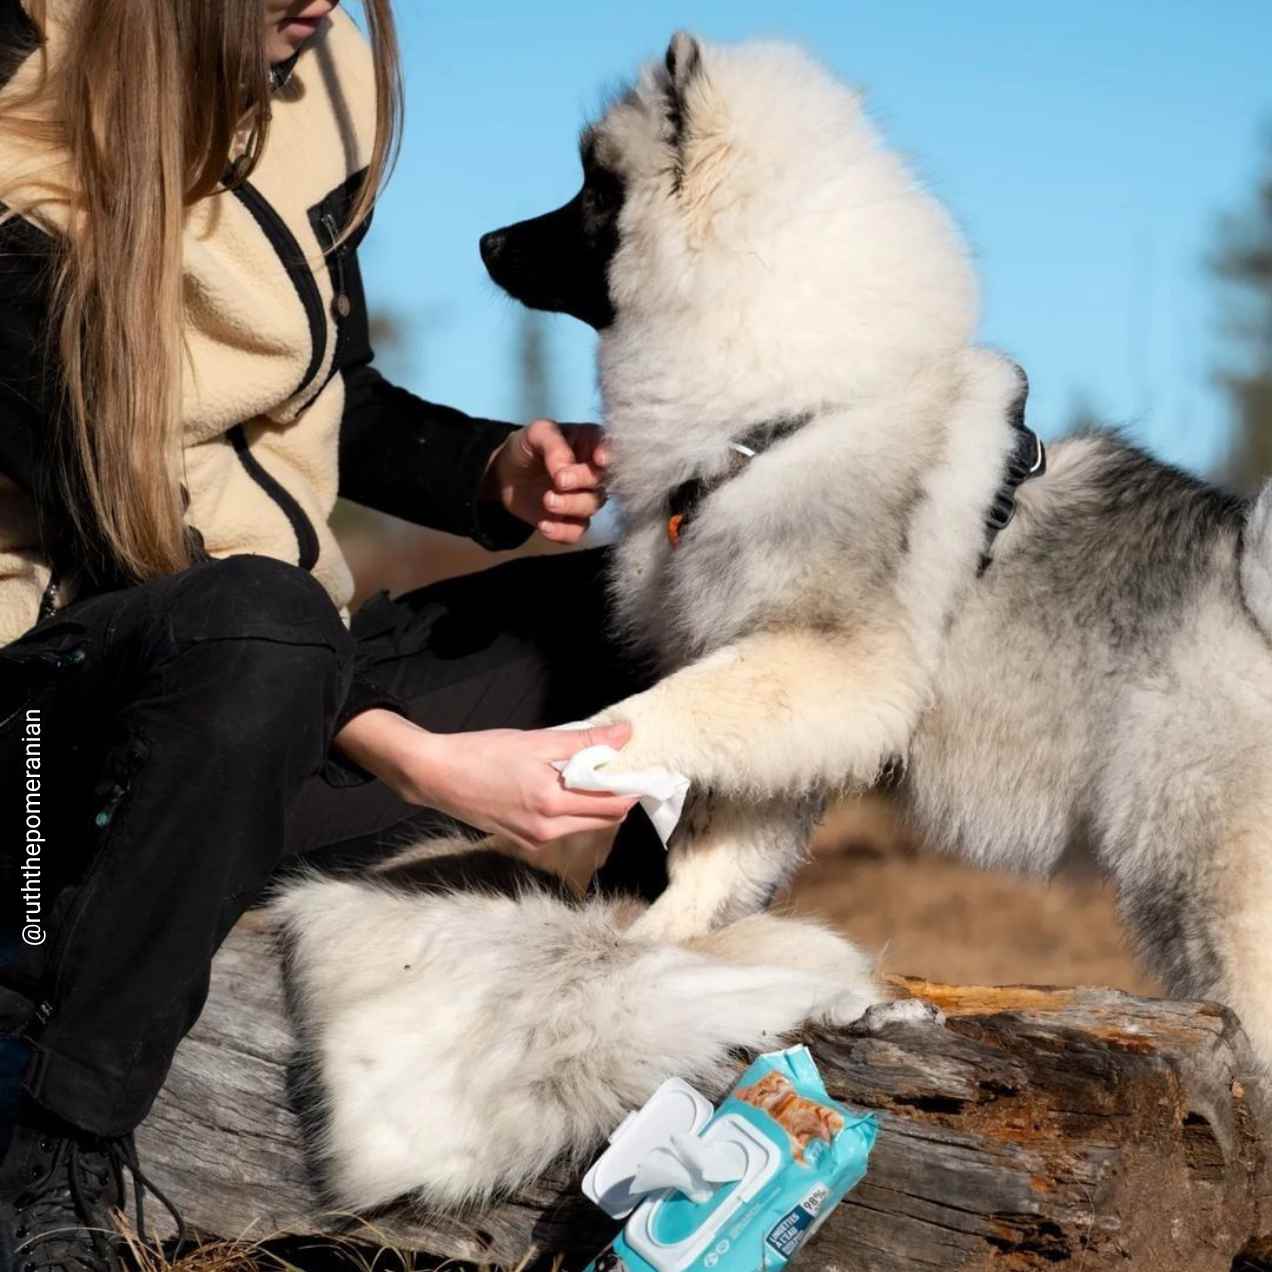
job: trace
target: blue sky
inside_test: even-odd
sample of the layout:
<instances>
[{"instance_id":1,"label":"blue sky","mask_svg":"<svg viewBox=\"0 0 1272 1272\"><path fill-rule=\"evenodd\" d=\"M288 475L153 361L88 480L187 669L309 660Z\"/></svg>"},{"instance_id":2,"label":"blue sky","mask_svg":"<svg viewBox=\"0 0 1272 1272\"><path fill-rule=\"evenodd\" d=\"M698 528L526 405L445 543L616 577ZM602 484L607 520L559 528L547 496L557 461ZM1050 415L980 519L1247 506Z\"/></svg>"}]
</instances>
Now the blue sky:
<instances>
[{"instance_id":1,"label":"blue sky","mask_svg":"<svg viewBox=\"0 0 1272 1272\"><path fill-rule=\"evenodd\" d=\"M382 359L386 371L424 395L477 414L514 418L519 402L515 365L519 313L486 279L475 246L480 232L560 204L577 188L576 132L610 90L682 26L712 40L773 36L799 40L867 94L873 115L960 220L975 247L987 294L982 338L1013 353L1032 377L1031 422L1047 436L1060 432L1081 399L1167 459L1204 471L1220 460L1227 442L1228 410L1211 377L1222 356L1217 298L1202 266L1218 213L1241 205L1253 190L1262 126L1272 118L1272 5L1265 0L1219 0L1207 6L1175 0L1076 0L1063 4L897 2L704 0L617 5L496 1L464 5L398 0L407 75L407 123L401 162L362 251L371 304L400 318L407 340ZM554 410L565 419L596 418L592 333L570 318L547 320Z\"/></svg>"}]
</instances>

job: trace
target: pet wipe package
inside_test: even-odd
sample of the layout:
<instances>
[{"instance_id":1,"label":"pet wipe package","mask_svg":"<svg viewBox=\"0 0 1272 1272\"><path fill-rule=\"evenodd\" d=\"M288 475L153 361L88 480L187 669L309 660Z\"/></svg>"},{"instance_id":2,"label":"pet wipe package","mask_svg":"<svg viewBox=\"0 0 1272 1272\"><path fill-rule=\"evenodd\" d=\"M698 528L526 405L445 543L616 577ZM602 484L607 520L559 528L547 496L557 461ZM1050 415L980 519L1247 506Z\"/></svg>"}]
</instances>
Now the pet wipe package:
<instances>
[{"instance_id":1,"label":"pet wipe package","mask_svg":"<svg viewBox=\"0 0 1272 1272\"><path fill-rule=\"evenodd\" d=\"M674 1079L664 1083L642 1109L629 1116L611 1136L610 1145L584 1178L583 1192L614 1218L628 1217L620 1236L588 1266L587 1272L750 1272L784 1267L845 1195L863 1177L878 1128L874 1116L855 1112L830 1099L808 1048L801 1046L760 1056L746 1070L717 1110L689 1085Z\"/></svg>"}]
</instances>

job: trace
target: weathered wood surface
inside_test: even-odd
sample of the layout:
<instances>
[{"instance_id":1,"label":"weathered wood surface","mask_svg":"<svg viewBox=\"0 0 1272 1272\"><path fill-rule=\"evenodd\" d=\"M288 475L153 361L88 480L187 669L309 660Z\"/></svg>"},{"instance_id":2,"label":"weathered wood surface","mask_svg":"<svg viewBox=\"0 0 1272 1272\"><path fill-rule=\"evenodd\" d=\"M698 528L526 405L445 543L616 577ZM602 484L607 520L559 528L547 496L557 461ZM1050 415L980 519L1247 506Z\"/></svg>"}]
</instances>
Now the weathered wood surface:
<instances>
[{"instance_id":1,"label":"weathered wood surface","mask_svg":"<svg viewBox=\"0 0 1272 1272\"><path fill-rule=\"evenodd\" d=\"M1134 1268L1166 1272L1228 1272L1238 1254L1272 1231L1272 1169L1267 1158L1272 1119L1264 1086L1252 1076L1248 1043L1232 1013L1212 1004L1139 999L1108 990L952 987L910 980L897 986L940 1007L944 1019L806 1035L833 1096L880 1113L881 1131L866 1178L796 1261L800 1267L855 1272L1073 1267L1081 1272ZM361 1221L320 1214L301 1161L297 1130L283 1095L288 1038L273 952L258 919L250 915L231 936L215 962L212 992L204 1015L181 1049L166 1087L138 1141L146 1168L197 1228L226 1237L331 1231L464 1260L515 1264L530 1250L594 1251L610 1232L568 1179L547 1180L532 1192L461 1222L398 1210Z\"/></svg>"}]
</instances>

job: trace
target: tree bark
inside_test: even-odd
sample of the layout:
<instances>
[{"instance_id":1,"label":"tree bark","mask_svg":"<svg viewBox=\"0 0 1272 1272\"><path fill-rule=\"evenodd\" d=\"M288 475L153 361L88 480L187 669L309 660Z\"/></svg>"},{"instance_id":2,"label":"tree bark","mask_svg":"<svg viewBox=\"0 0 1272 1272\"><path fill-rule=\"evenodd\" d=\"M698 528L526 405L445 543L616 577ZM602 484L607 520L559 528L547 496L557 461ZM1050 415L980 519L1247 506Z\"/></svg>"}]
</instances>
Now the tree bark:
<instances>
[{"instance_id":1,"label":"tree bark","mask_svg":"<svg viewBox=\"0 0 1272 1272\"><path fill-rule=\"evenodd\" d=\"M897 979L895 987L940 1009L931 1020L811 1031L805 1036L834 1098L878 1112L881 1130L867 1174L796 1261L799 1267L847 1272L911 1272L915 1269L1040 1269L1069 1264L1081 1272L1148 1267L1157 1272L1225 1272L1262 1267L1272 1227L1271 1111L1265 1084L1254 1076L1250 1046L1233 1013L1213 1003L1141 999L1106 989L979 988ZM613 1227L580 1196L575 1179L549 1177L524 1194L463 1220L399 1209L360 1219L322 1214L307 1177L285 1084L289 1038L274 950L259 916L248 915L215 959L209 1005L179 1051L167 1085L137 1140L147 1171L199 1231L227 1238L329 1233L470 1262L516 1265L529 1253L566 1251L566 1267L577 1266L609 1238Z\"/></svg>"}]
</instances>

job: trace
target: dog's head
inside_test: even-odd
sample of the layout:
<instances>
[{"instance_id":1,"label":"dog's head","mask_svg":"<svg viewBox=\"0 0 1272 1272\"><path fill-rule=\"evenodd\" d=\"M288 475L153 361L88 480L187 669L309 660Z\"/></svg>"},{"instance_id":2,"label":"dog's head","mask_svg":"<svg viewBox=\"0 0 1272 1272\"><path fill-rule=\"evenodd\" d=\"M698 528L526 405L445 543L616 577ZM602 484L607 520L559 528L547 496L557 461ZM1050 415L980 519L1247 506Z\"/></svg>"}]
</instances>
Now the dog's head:
<instances>
[{"instance_id":1,"label":"dog's head","mask_svg":"<svg viewBox=\"0 0 1272 1272\"><path fill-rule=\"evenodd\" d=\"M647 69L638 85L625 93L598 122L586 127L579 141L583 183L573 198L554 211L482 235L480 253L491 278L514 298L533 308L570 314L600 330L610 325L616 314L610 271L619 247L624 208L631 195L647 203L654 187L665 185L667 195L683 188L686 113L692 84L702 68L702 46L691 36L677 32L669 46L662 66Z\"/></svg>"},{"instance_id":2,"label":"dog's head","mask_svg":"<svg viewBox=\"0 0 1272 1272\"><path fill-rule=\"evenodd\" d=\"M617 165L607 166L599 161L595 133L590 128L580 141L583 186L566 204L549 213L484 234L479 242L481 257L492 279L511 296L531 308L569 314L600 330L612 323L614 311L609 289L609 268L619 243L619 219L625 195L624 179Z\"/></svg>"},{"instance_id":3,"label":"dog's head","mask_svg":"<svg viewBox=\"0 0 1272 1272\"><path fill-rule=\"evenodd\" d=\"M760 356L788 376L796 368L871 365L900 348L915 353L965 342L975 318L975 290L963 243L939 203L920 190L902 163L882 145L857 96L796 47L773 44L712 45L678 32L661 62L652 63L581 137L582 187L570 201L553 212L491 232L481 239L481 255L495 283L530 307L572 314L602 331L623 327L646 342L693 350L686 357L702 358L702 347L728 345L735 365Z\"/></svg>"}]
</instances>

